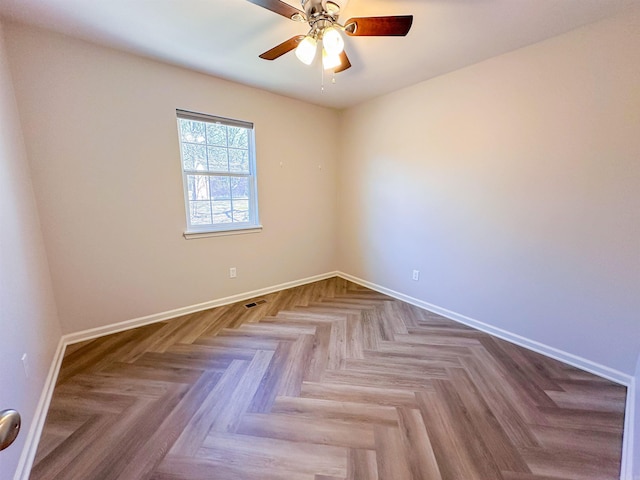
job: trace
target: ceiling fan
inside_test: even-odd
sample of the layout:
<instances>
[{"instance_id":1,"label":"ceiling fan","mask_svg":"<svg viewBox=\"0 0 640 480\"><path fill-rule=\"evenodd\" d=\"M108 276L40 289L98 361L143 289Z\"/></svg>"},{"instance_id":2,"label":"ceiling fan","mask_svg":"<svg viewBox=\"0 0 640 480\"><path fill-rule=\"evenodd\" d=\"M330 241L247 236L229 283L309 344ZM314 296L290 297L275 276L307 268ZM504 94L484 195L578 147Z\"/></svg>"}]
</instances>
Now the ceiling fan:
<instances>
[{"instance_id":1,"label":"ceiling fan","mask_svg":"<svg viewBox=\"0 0 640 480\"><path fill-rule=\"evenodd\" d=\"M370 17L357 17L348 19L344 25L338 23L340 8L339 4L330 0L301 0L302 11L280 0L248 0L248 1L295 21L308 23L311 28L306 35L297 35L263 53L259 57L268 60L274 60L294 49L298 59L306 65L312 65L318 50L318 42L322 43L322 61L324 70L332 70L337 73L350 68L351 64L344 50L344 40L341 35L341 31L350 36L406 36L410 29L413 19L413 15Z\"/></svg>"}]
</instances>

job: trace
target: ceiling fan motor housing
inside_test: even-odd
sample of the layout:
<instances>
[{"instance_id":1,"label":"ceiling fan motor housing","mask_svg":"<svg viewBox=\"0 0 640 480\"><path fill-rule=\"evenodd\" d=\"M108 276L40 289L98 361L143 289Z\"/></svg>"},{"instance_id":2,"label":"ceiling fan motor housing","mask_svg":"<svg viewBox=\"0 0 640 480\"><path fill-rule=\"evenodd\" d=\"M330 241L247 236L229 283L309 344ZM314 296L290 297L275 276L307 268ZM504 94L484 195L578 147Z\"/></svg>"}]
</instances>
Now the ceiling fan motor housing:
<instances>
[{"instance_id":1,"label":"ceiling fan motor housing","mask_svg":"<svg viewBox=\"0 0 640 480\"><path fill-rule=\"evenodd\" d=\"M301 0L302 8L306 14L307 20L311 23L320 18L335 20L336 21L341 7L335 2L330 0Z\"/></svg>"}]
</instances>

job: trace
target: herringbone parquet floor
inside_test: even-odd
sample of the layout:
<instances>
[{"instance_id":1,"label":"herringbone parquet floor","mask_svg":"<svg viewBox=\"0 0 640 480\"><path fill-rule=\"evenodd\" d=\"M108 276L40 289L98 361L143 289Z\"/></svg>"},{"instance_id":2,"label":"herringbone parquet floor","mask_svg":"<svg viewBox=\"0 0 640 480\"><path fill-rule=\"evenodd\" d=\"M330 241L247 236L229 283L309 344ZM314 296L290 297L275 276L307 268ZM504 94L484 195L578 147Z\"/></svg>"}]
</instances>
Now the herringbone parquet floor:
<instances>
[{"instance_id":1,"label":"herringbone parquet floor","mask_svg":"<svg viewBox=\"0 0 640 480\"><path fill-rule=\"evenodd\" d=\"M602 480L619 478L625 388L368 289L336 278L264 296L267 302L250 309L238 303L68 346L31 475L32 480L154 479L233 480L406 480L410 479L439 480Z\"/></svg>"}]
</instances>

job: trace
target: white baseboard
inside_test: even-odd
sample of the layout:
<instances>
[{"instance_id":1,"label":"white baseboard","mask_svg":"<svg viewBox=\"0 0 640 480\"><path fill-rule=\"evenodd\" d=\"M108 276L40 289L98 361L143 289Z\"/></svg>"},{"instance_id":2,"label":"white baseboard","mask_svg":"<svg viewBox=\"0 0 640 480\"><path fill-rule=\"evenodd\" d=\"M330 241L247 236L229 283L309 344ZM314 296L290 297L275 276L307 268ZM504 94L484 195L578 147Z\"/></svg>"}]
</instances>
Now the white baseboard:
<instances>
[{"instance_id":1,"label":"white baseboard","mask_svg":"<svg viewBox=\"0 0 640 480\"><path fill-rule=\"evenodd\" d=\"M441 315L445 317L576 367L626 386L628 390L625 418L625 429L621 480L640 480L640 478L632 479L632 469L635 392L635 381L632 376L569 353L443 308L345 273L336 271L326 273L198 304L65 335L60 340L37 407L14 478L14 480L28 480L64 354L67 345L170 319L192 313L245 300L337 276L400 300Z\"/></svg>"},{"instance_id":2,"label":"white baseboard","mask_svg":"<svg viewBox=\"0 0 640 480\"><path fill-rule=\"evenodd\" d=\"M166 320L188 314L253 298L286 289L295 287L338 276L338 272L330 272L313 276L260 289L168 311L69 334L62 336L59 342L34 415L34 419L32 423L13 480L28 480L33 464L51 400L55 385L67 345Z\"/></svg>"},{"instance_id":3,"label":"white baseboard","mask_svg":"<svg viewBox=\"0 0 640 480\"><path fill-rule=\"evenodd\" d=\"M379 285L342 272L337 272L340 277L350 281L440 315L541 354L610 380L627 387L627 394L621 468L621 480L640 480L640 476L633 478L634 415L636 388L634 377L614 369L536 341L485 323Z\"/></svg>"},{"instance_id":4,"label":"white baseboard","mask_svg":"<svg viewBox=\"0 0 640 480\"><path fill-rule=\"evenodd\" d=\"M338 276L338 272L330 272L313 276L252 291L242 293L185 307L133 319L108 325L85 330L63 336L66 345L72 344L150 324L209 309L250 299L282 290L295 287Z\"/></svg>"},{"instance_id":5,"label":"white baseboard","mask_svg":"<svg viewBox=\"0 0 640 480\"><path fill-rule=\"evenodd\" d=\"M623 442L622 462L621 475L621 480L640 480L640 471L634 478L634 466L637 470L640 466L634 465L634 444L640 432L635 432L635 414L636 397L640 392L637 391L636 377L632 377L630 384L627 387L627 399L625 413L624 433Z\"/></svg>"},{"instance_id":6,"label":"white baseboard","mask_svg":"<svg viewBox=\"0 0 640 480\"><path fill-rule=\"evenodd\" d=\"M34 417L30 427L25 441L25 445L21 454L16 471L14 476L14 480L28 480L36 453L42 431L53 393L64 354L65 346L62 337L59 341L37 405L34 413Z\"/></svg>"},{"instance_id":7,"label":"white baseboard","mask_svg":"<svg viewBox=\"0 0 640 480\"><path fill-rule=\"evenodd\" d=\"M418 299L345 273L339 272L340 277L384 294L438 314L455 321L469 326L481 331L563 362L625 386L631 382L631 376L617 370L596 363L578 356L524 337L508 331Z\"/></svg>"}]
</instances>

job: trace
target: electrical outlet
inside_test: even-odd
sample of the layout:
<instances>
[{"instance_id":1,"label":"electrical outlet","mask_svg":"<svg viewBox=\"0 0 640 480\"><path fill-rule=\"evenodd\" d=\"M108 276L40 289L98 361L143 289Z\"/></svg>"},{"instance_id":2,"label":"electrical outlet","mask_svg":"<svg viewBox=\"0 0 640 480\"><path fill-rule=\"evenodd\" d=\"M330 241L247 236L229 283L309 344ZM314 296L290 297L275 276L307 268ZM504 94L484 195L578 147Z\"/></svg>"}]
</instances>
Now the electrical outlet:
<instances>
[{"instance_id":1,"label":"electrical outlet","mask_svg":"<svg viewBox=\"0 0 640 480\"><path fill-rule=\"evenodd\" d=\"M236 278L237 274L236 267L231 267L229 270L229 277L232 278Z\"/></svg>"},{"instance_id":2,"label":"electrical outlet","mask_svg":"<svg viewBox=\"0 0 640 480\"><path fill-rule=\"evenodd\" d=\"M419 281L420 271L418 270L413 270L412 275L412 280L417 281Z\"/></svg>"},{"instance_id":3,"label":"electrical outlet","mask_svg":"<svg viewBox=\"0 0 640 480\"><path fill-rule=\"evenodd\" d=\"M29 366L28 357L27 353L23 353L21 360L22 360L24 372L26 378L29 378Z\"/></svg>"}]
</instances>

